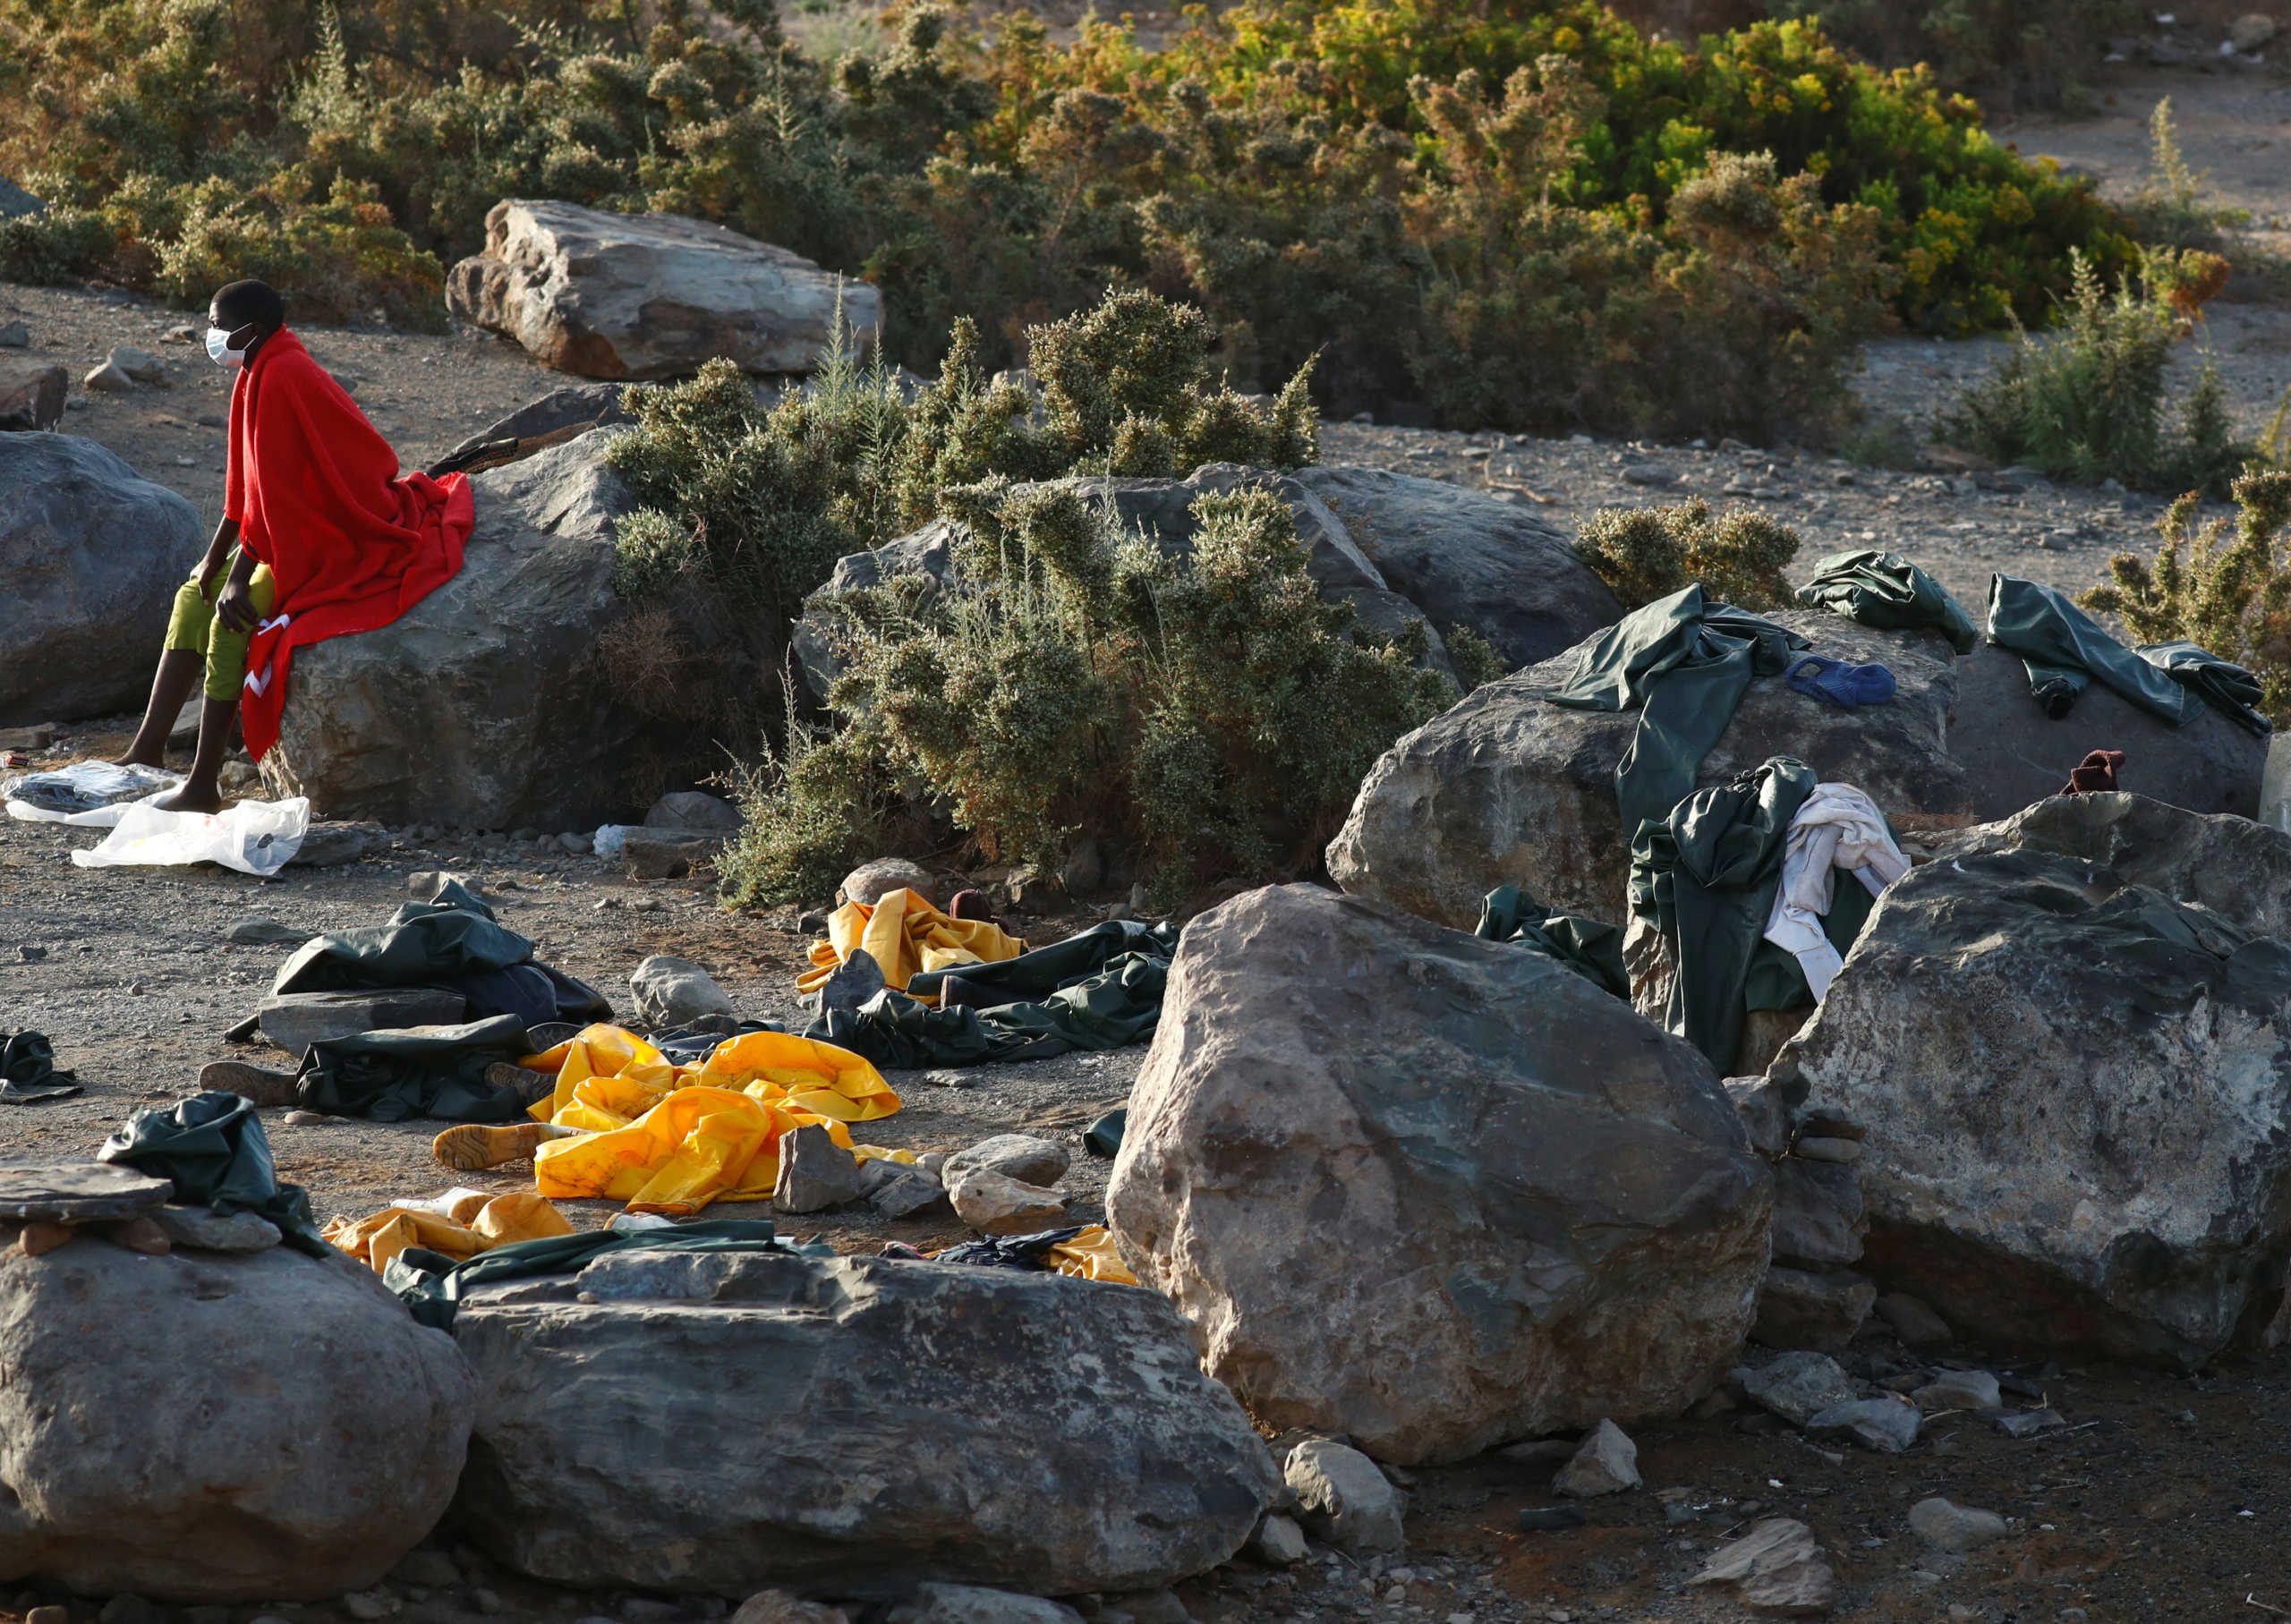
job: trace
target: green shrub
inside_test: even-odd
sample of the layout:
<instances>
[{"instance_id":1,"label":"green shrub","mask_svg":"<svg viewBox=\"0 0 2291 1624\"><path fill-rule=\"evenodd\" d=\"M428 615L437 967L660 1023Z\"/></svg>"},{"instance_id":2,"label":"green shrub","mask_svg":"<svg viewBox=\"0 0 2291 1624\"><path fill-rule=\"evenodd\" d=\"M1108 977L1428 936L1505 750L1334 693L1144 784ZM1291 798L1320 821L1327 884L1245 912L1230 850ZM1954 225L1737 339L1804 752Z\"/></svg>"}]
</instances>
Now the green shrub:
<instances>
[{"instance_id":1,"label":"green shrub","mask_svg":"<svg viewBox=\"0 0 2291 1624\"><path fill-rule=\"evenodd\" d=\"M1699 498L1672 506L1602 509L1580 524L1574 552L1606 582L1627 609L1641 607L1699 582L1710 598L1752 610L1788 607L1793 600L1784 573L1801 543L1795 530L1757 510L1733 506L1713 521L1707 504Z\"/></svg>"},{"instance_id":2,"label":"green shrub","mask_svg":"<svg viewBox=\"0 0 2291 1624\"><path fill-rule=\"evenodd\" d=\"M2166 369L2172 348L2192 327L2181 292L2191 280L2214 278L2225 268L2212 256L2158 251L2148 257L2137 279L2127 277L2110 294L2093 268L2079 260L2059 332L2040 338L2021 331L1992 376L1968 390L1943 417L1939 430L1954 443L1998 462L2035 467L2053 478L2092 484L2111 477L2138 489L2195 489L2223 496L2234 471L2253 455L2255 448L2234 437L2222 382L2208 357L2172 425L2166 419Z\"/></svg>"},{"instance_id":3,"label":"green shrub","mask_svg":"<svg viewBox=\"0 0 2291 1624\"><path fill-rule=\"evenodd\" d=\"M1279 880L1311 871L1377 754L1456 698L1447 677L1419 668L1423 633L1387 645L1364 640L1350 606L1320 599L1285 502L1264 489L1200 497L1191 553L1180 561L1132 535L1072 483L1015 489L993 480L950 498L967 520L956 580L941 591L906 579L844 597L847 667L832 700L843 728L785 772L752 781L747 836L720 865L733 901L793 901L811 897L856 841L836 842L838 822L878 819L888 801L850 812L860 784L917 786L982 855L1004 861L1054 863L1072 840L1087 834L1133 855L1162 906L1216 879ZM833 767L806 771L819 752L832 752Z\"/></svg>"},{"instance_id":4,"label":"green shrub","mask_svg":"<svg viewBox=\"0 0 2291 1624\"><path fill-rule=\"evenodd\" d=\"M2291 521L2291 470L2248 471L2232 483L2237 511L2233 525L2219 518L2198 528L2193 492L2176 500L2159 523L2163 545L2152 561L2135 554L2117 555L2109 565L2110 580L2078 599L2086 608L2118 616L2137 643L2193 641L2211 652L2245 667L2261 681L2263 695L2259 706L2279 727L2291 725L2291 559L2278 547Z\"/></svg>"},{"instance_id":5,"label":"green shrub","mask_svg":"<svg viewBox=\"0 0 2291 1624\"><path fill-rule=\"evenodd\" d=\"M1502 678L1510 669L1492 643L1472 627L1459 624L1444 633L1444 642L1452 664L1465 693Z\"/></svg>"},{"instance_id":6,"label":"green shrub","mask_svg":"<svg viewBox=\"0 0 2291 1624\"><path fill-rule=\"evenodd\" d=\"M1818 23L1830 37L1870 62L1891 65L1929 64L1938 83L1999 107L2082 109L2090 101L2092 75L2110 36L2139 31L2145 21L2136 0L1766 0L1766 10L1778 18L1799 18Z\"/></svg>"},{"instance_id":7,"label":"green shrub","mask_svg":"<svg viewBox=\"0 0 2291 1624\"><path fill-rule=\"evenodd\" d=\"M2172 119L2170 98L2159 98L2150 116L2150 169L2127 210L2145 241L2177 248L2219 252L2225 245L2224 228L2249 224L2248 211L2220 208L2205 198L2206 174L2193 170L2185 159Z\"/></svg>"}]
</instances>

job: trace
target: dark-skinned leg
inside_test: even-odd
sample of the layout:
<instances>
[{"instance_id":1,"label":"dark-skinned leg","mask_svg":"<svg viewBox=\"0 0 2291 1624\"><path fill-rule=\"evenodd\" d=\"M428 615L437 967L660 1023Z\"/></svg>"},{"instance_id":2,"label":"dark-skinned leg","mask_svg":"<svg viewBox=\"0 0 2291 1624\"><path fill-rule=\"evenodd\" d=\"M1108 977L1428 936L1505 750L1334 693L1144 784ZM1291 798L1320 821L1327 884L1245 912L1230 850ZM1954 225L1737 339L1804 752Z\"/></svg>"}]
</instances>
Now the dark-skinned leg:
<instances>
[{"instance_id":1,"label":"dark-skinned leg","mask_svg":"<svg viewBox=\"0 0 2291 1624\"><path fill-rule=\"evenodd\" d=\"M197 752L188 778L175 793L155 803L161 809L213 813L222 809L218 778L227 757L231 730L239 709L236 699L219 701L209 697L204 700Z\"/></svg>"},{"instance_id":2,"label":"dark-skinned leg","mask_svg":"<svg viewBox=\"0 0 2291 1624\"><path fill-rule=\"evenodd\" d=\"M201 681L206 656L200 650L169 650L163 652L156 672L147 711L133 742L119 761L120 765L164 766L165 751L181 708Z\"/></svg>"}]
</instances>

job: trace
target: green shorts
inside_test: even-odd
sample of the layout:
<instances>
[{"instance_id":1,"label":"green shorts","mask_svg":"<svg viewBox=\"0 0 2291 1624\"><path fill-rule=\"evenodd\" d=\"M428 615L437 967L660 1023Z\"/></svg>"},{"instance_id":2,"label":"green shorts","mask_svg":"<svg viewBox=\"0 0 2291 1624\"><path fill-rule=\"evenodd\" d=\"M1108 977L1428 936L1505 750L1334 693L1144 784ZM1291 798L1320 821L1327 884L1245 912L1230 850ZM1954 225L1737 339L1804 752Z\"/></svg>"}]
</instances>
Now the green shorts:
<instances>
[{"instance_id":1,"label":"green shorts","mask_svg":"<svg viewBox=\"0 0 2291 1624\"><path fill-rule=\"evenodd\" d=\"M196 574L177 591L164 645L167 651L196 651L205 655L205 695L209 701L234 701L239 700L245 677L251 633L231 631L201 596ZM267 565L258 565L247 582L253 608L259 618L268 618L276 601L276 582ZM217 582L217 597L241 559L235 548Z\"/></svg>"}]
</instances>

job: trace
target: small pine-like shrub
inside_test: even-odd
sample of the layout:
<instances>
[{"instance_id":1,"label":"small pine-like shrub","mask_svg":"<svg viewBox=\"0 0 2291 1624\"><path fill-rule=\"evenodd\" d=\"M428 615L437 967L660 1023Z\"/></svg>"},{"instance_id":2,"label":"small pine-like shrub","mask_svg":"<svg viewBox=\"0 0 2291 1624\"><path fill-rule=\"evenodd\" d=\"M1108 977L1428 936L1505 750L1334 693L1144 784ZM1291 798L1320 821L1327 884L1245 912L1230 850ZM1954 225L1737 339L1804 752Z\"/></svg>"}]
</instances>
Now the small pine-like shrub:
<instances>
[{"instance_id":1,"label":"small pine-like shrub","mask_svg":"<svg viewBox=\"0 0 2291 1624\"><path fill-rule=\"evenodd\" d=\"M832 698L843 731L807 748L834 752L835 768L806 775L807 756L786 771L752 781L749 834L719 866L734 901L797 901L832 864L805 856L822 843L839 855L857 847L825 838L859 781L918 786L976 850L1001 861L1051 863L1085 833L1134 854L1158 902L1170 906L1205 882L1222 878L1280 879L1311 871L1376 755L1456 697L1452 682L1419 667L1423 633L1384 645L1363 638L1350 607L1320 599L1286 505L1273 492L1250 489L1197 500L1199 529L1181 560L1132 535L1073 482L1016 489L994 480L950 497L966 524L954 582L939 590L907 579L843 597L847 667Z\"/></svg>"},{"instance_id":2,"label":"small pine-like shrub","mask_svg":"<svg viewBox=\"0 0 2291 1624\"><path fill-rule=\"evenodd\" d=\"M2209 358L2180 408L2176 426L2167 421L2166 370L2171 349L2192 331L2185 291L2192 283L2216 278L2221 264L2211 255L2159 251L2149 256L2137 279L2125 278L2109 293L2094 268L2079 259L2059 331L2045 337L2018 332L1998 369L1945 412L1939 429L1953 442L1996 461L2034 467L2055 478L2091 484L2113 477L2137 489L2170 490L2193 488L2222 496L2233 473L2255 450L2234 436L2223 385Z\"/></svg>"},{"instance_id":3,"label":"small pine-like shrub","mask_svg":"<svg viewBox=\"0 0 2291 1624\"><path fill-rule=\"evenodd\" d=\"M1800 549L1801 539L1793 529L1757 510L1733 506L1713 521L1707 503L1697 499L1670 506L1602 509L1582 523L1575 546L1576 554L1609 585L1626 609L1642 607L1699 582L1712 599L1752 610L1784 608L1793 601L1784 572Z\"/></svg>"},{"instance_id":4,"label":"small pine-like shrub","mask_svg":"<svg viewBox=\"0 0 2291 1624\"><path fill-rule=\"evenodd\" d=\"M2291 557L2282 546L2291 520L2291 469L2249 470L2233 482L2236 520L2216 519L2198 527L2194 493L2179 497L2159 522L2162 546L2152 561L2135 554L2118 555L2109 562L2109 579L2078 599L2088 609L2116 616L2139 644L2188 641L2251 670L2263 688L2260 707L2279 728L2291 724Z\"/></svg>"}]
</instances>

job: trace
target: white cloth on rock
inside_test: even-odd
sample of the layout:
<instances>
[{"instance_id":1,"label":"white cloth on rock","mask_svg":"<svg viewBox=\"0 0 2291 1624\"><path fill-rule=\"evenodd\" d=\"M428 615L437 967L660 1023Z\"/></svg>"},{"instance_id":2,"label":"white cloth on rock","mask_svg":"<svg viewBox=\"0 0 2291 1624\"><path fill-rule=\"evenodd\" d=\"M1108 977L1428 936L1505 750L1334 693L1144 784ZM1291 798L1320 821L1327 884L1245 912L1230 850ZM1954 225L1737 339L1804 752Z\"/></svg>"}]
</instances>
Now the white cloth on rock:
<instances>
[{"instance_id":1,"label":"white cloth on rock","mask_svg":"<svg viewBox=\"0 0 2291 1624\"><path fill-rule=\"evenodd\" d=\"M1840 870L1852 873L1874 897L1912 866L1893 838L1879 811L1861 790L1843 783L1819 783L1801 806L1787 832L1783 872L1764 938L1796 956L1816 1000L1820 1000L1841 969L1843 958L1823 931L1822 921L1833 906L1835 874Z\"/></svg>"}]
</instances>

